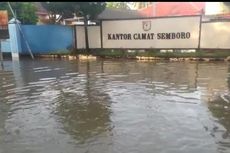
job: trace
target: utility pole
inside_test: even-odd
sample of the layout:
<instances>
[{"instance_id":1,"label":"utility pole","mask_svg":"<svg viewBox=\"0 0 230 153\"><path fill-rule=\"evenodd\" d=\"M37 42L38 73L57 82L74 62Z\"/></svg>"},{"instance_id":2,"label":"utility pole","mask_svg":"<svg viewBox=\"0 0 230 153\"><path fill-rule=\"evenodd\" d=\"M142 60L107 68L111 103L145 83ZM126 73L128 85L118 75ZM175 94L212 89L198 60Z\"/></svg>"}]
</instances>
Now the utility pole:
<instances>
[{"instance_id":1,"label":"utility pole","mask_svg":"<svg viewBox=\"0 0 230 153\"><path fill-rule=\"evenodd\" d=\"M86 49L87 57L89 54L89 46L88 33L88 17L89 19L88 15L84 15L84 23L85 37L85 41Z\"/></svg>"},{"instance_id":2,"label":"utility pole","mask_svg":"<svg viewBox=\"0 0 230 153\"><path fill-rule=\"evenodd\" d=\"M24 40L28 49L32 59L34 59L34 57L27 41L28 40L26 40L21 28L17 21L17 18L10 4L10 2L8 2L8 5L11 11L11 12L13 15L15 19L15 22L22 36L22 37Z\"/></svg>"},{"instance_id":3,"label":"utility pole","mask_svg":"<svg viewBox=\"0 0 230 153\"><path fill-rule=\"evenodd\" d=\"M2 70L3 68L3 55L1 49L1 42L2 40L0 38L0 59Z\"/></svg>"}]
</instances>

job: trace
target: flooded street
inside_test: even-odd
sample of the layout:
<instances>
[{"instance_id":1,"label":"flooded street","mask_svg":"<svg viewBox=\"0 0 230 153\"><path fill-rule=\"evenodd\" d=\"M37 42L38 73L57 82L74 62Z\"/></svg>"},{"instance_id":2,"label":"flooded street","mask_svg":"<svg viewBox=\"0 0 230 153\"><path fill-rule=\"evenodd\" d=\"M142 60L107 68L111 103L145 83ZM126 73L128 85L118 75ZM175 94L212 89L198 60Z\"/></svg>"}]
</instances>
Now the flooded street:
<instances>
[{"instance_id":1,"label":"flooded street","mask_svg":"<svg viewBox=\"0 0 230 153\"><path fill-rule=\"evenodd\" d=\"M0 153L197 153L230 153L230 95L229 91L230 83L230 64L226 62L145 62L116 60L78 61L48 60L21 60L20 62L4 61L4 69L0 69Z\"/></svg>"}]
</instances>

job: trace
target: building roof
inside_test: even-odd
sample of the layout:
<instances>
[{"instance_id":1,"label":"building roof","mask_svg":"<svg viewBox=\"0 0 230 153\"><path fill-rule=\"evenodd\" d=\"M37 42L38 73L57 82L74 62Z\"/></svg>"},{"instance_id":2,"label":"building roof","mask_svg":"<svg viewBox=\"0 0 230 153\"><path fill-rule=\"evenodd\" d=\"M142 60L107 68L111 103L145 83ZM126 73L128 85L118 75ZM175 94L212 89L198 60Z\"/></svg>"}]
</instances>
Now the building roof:
<instances>
[{"instance_id":1,"label":"building roof","mask_svg":"<svg viewBox=\"0 0 230 153\"><path fill-rule=\"evenodd\" d=\"M206 15L206 18L208 18L210 22L211 21L230 21L230 13L226 13L224 14L210 15Z\"/></svg>"},{"instance_id":2,"label":"building roof","mask_svg":"<svg viewBox=\"0 0 230 153\"><path fill-rule=\"evenodd\" d=\"M138 18L144 17L144 15L143 15L139 12L136 10L129 10L123 9L109 8L105 8L105 10L101 13L98 15L97 19L101 20L102 19L123 19Z\"/></svg>"},{"instance_id":3,"label":"building roof","mask_svg":"<svg viewBox=\"0 0 230 153\"><path fill-rule=\"evenodd\" d=\"M205 8L205 2L156 2L156 3L146 8L142 9L139 10L140 13L146 17L152 17L169 16L179 16L194 15L198 15L203 14L203 12Z\"/></svg>"},{"instance_id":4,"label":"building roof","mask_svg":"<svg viewBox=\"0 0 230 153\"><path fill-rule=\"evenodd\" d=\"M41 13L41 15L45 15L49 13L48 12L41 4L41 2L33 2L33 3L37 9L37 12L36 13L40 15Z\"/></svg>"}]
</instances>

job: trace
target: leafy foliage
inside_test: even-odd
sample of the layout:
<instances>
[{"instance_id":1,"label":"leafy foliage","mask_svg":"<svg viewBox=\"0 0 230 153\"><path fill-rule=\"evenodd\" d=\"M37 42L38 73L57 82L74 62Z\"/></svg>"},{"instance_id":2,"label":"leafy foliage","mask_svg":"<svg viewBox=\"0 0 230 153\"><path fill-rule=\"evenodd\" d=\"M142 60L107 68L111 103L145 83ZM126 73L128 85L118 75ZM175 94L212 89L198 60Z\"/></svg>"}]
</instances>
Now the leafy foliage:
<instances>
[{"instance_id":1,"label":"leafy foliage","mask_svg":"<svg viewBox=\"0 0 230 153\"><path fill-rule=\"evenodd\" d=\"M226 9L228 13L230 10L230 2L223 2L224 8L225 9Z\"/></svg>"},{"instance_id":2,"label":"leafy foliage","mask_svg":"<svg viewBox=\"0 0 230 153\"><path fill-rule=\"evenodd\" d=\"M129 8L128 3L124 2L107 2L107 3L106 7L111 8L115 8L126 9L130 9L130 6Z\"/></svg>"},{"instance_id":3,"label":"leafy foliage","mask_svg":"<svg viewBox=\"0 0 230 153\"><path fill-rule=\"evenodd\" d=\"M70 17L74 15L81 17L84 17L84 21L85 35L86 47L87 53L89 53L88 34L87 26L88 22L88 20L92 20L96 19L97 15L102 12L105 8L106 7L106 3L104 2L41 2L42 6L47 9L50 15L49 16L53 23L57 23L62 20L59 20L62 18L63 19L67 17ZM57 15L59 15L60 18L57 18Z\"/></svg>"},{"instance_id":4,"label":"leafy foliage","mask_svg":"<svg viewBox=\"0 0 230 153\"><path fill-rule=\"evenodd\" d=\"M230 2L223 2L224 4L225 5L229 7L230 7Z\"/></svg>"},{"instance_id":5,"label":"leafy foliage","mask_svg":"<svg viewBox=\"0 0 230 153\"><path fill-rule=\"evenodd\" d=\"M49 13L50 24L51 23L53 24L59 22L60 18L65 18L72 17L73 15L72 9L71 8L73 7L70 3L66 2L41 2L41 4Z\"/></svg>"},{"instance_id":6,"label":"leafy foliage","mask_svg":"<svg viewBox=\"0 0 230 153\"><path fill-rule=\"evenodd\" d=\"M60 15L61 19L73 17L74 13L75 14L78 16L84 16L84 17L88 16L90 20L91 19L95 19L97 15L103 11L105 9L106 3L102 2L43 2L41 3L44 8L48 10L50 18L54 24L60 21L60 18L57 18L57 14Z\"/></svg>"},{"instance_id":7,"label":"leafy foliage","mask_svg":"<svg viewBox=\"0 0 230 153\"><path fill-rule=\"evenodd\" d=\"M18 20L20 20L22 24L36 24L38 20L38 18L36 14L36 7L32 4L34 3L24 2L10 2L12 8L16 15ZM0 10L6 10L8 11L9 19L13 18L12 12L11 12L7 2L0 2Z\"/></svg>"},{"instance_id":8,"label":"leafy foliage","mask_svg":"<svg viewBox=\"0 0 230 153\"><path fill-rule=\"evenodd\" d=\"M88 14L89 18L90 19L95 19L99 13L100 13L105 9L106 5L106 3L104 2L75 2L78 4L79 8L78 12L82 15L85 16L87 16Z\"/></svg>"}]
</instances>

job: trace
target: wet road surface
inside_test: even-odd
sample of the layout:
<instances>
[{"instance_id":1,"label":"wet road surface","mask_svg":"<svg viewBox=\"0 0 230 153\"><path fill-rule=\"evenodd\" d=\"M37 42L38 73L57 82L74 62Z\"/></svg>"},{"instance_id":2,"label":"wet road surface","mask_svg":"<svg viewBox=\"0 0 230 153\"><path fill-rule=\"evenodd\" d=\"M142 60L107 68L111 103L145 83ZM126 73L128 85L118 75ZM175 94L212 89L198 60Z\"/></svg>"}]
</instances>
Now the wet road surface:
<instances>
[{"instance_id":1,"label":"wet road surface","mask_svg":"<svg viewBox=\"0 0 230 153\"><path fill-rule=\"evenodd\" d=\"M4 61L4 69L0 68L0 153L107 153L192 153L196 152L203 153L230 153L230 95L229 91L230 83L230 65L225 62L145 62L115 60L81 61L40 60L21 60L20 62Z\"/></svg>"}]
</instances>

